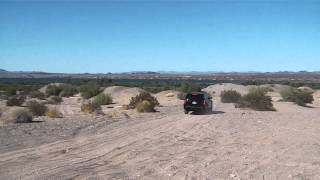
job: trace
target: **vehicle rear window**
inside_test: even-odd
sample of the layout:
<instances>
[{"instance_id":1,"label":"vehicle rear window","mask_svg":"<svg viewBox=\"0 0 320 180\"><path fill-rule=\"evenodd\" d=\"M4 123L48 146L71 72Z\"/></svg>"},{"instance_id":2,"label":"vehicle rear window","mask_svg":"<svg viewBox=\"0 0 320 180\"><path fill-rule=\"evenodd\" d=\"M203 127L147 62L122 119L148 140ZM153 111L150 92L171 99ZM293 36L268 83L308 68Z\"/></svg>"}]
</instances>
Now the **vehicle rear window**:
<instances>
[{"instance_id":1,"label":"vehicle rear window","mask_svg":"<svg viewBox=\"0 0 320 180\"><path fill-rule=\"evenodd\" d=\"M198 101L199 100L203 100L204 99L204 95L203 94L189 93L191 94L187 94L186 98L192 100Z\"/></svg>"}]
</instances>

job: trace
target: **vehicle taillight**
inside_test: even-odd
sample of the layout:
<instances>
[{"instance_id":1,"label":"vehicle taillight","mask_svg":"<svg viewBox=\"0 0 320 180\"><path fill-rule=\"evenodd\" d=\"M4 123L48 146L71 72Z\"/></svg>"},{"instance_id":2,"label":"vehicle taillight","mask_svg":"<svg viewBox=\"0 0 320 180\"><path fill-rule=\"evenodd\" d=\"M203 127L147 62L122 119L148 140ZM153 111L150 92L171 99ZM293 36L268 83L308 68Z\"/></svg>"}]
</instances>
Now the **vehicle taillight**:
<instances>
[{"instance_id":1,"label":"vehicle taillight","mask_svg":"<svg viewBox=\"0 0 320 180\"><path fill-rule=\"evenodd\" d=\"M190 99L185 99L184 102L185 105L189 100Z\"/></svg>"}]
</instances>

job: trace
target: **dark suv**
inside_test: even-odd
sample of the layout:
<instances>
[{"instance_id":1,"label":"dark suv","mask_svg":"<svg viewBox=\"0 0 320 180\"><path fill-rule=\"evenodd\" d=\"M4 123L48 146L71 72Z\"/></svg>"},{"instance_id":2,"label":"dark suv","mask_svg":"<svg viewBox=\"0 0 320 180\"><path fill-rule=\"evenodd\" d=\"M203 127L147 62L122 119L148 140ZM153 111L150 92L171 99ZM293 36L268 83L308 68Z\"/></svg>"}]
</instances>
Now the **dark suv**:
<instances>
[{"instance_id":1,"label":"dark suv","mask_svg":"<svg viewBox=\"0 0 320 180\"><path fill-rule=\"evenodd\" d=\"M187 94L184 101L184 110L185 114L188 114L189 111L205 113L213 111L212 110L212 98L208 93L204 92L193 92Z\"/></svg>"}]
</instances>

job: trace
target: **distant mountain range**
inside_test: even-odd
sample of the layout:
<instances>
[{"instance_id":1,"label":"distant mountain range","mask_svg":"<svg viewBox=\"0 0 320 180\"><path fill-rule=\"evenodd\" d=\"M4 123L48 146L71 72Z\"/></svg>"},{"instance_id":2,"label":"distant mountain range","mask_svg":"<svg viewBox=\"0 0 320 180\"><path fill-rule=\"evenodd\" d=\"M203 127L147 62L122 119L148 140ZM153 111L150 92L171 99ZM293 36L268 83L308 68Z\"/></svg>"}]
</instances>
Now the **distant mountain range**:
<instances>
[{"instance_id":1,"label":"distant mountain range","mask_svg":"<svg viewBox=\"0 0 320 180\"><path fill-rule=\"evenodd\" d=\"M0 78L100 78L123 79L245 79L266 78L270 78L301 79L320 79L320 71L314 72L301 71L297 72L284 71L278 72L256 72L252 71L248 72L228 72L206 71L207 72L193 71L180 72L174 71L160 71L156 72L150 71L138 71L119 73L53 73L33 71L28 72L26 71L7 71L3 69L0 69Z\"/></svg>"}]
</instances>

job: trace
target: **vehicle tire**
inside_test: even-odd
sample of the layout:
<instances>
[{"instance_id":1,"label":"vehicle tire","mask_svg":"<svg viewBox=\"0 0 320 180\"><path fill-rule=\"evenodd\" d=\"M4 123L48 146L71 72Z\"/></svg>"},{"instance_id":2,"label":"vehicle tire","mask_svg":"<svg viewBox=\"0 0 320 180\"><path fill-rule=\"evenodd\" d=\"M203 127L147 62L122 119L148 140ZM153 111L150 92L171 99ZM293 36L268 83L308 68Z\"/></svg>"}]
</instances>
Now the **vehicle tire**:
<instances>
[{"instance_id":1,"label":"vehicle tire","mask_svg":"<svg viewBox=\"0 0 320 180\"><path fill-rule=\"evenodd\" d=\"M184 113L186 114L190 113L186 110L184 110Z\"/></svg>"}]
</instances>

